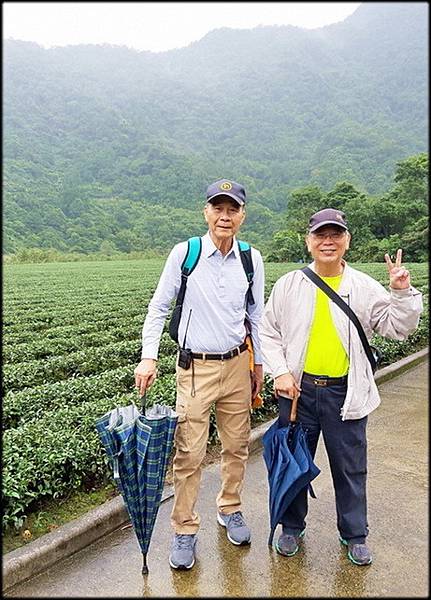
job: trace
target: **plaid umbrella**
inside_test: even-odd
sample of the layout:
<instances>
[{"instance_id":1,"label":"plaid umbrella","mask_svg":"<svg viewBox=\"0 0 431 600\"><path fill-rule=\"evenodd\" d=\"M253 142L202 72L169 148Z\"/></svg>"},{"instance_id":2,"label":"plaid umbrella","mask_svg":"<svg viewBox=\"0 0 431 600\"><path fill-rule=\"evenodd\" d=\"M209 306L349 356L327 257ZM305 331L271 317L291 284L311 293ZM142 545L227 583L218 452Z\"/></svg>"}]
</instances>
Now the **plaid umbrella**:
<instances>
[{"instance_id":1,"label":"plaid umbrella","mask_svg":"<svg viewBox=\"0 0 431 600\"><path fill-rule=\"evenodd\" d=\"M282 522L285 512L300 490L308 486L311 495L315 498L314 492L311 486L311 481L320 473L320 469L314 464L307 442L306 433L300 423L296 423L296 407L297 399L292 404L290 420L287 426L280 426L280 419L276 420L263 436L263 456L268 472L269 495L270 531L268 543L271 546L277 525Z\"/></svg>"},{"instance_id":2,"label":"plaid umbrella","mask_svg":"<svg viewBox=\"0 0 431 600\"><path fill-rule=\"evenodd\" d=\"M177 419L177 415L169 406L157 404L145 411L145 397L143 397L142 415L134 404L124 407L117 407L107 413L96 421L96 427L111 464L114 478L122 495L143 555L143 574L148 573L146 557L161 499L168 462L172 448Z\"/></svg>"}]
</instances>

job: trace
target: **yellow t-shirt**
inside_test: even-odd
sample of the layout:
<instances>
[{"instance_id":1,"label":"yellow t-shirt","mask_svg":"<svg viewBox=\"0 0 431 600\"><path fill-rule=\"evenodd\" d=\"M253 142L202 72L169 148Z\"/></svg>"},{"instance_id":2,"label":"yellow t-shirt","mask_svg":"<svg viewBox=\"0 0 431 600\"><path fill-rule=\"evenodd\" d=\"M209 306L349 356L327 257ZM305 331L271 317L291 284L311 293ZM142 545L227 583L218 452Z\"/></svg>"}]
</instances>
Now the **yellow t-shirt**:
<instances>
[{"instance_id":1,"label":"yellow t-shirt","mask_svg":"<svg viewBox=\"0 0 431 600\"><path fill-rule=\"evenodd\" d=\"M329 305L330 298L318 287L317 291L315 311L310 333L305 360L304 371L316 375L324 375L332 377L341 377L348 373L349 365L349 361L348 356L339 338L331 316ZM321 277L333 290L337 291L341 282L342 274L334 277Z\"/></svg>"}]
</instances>

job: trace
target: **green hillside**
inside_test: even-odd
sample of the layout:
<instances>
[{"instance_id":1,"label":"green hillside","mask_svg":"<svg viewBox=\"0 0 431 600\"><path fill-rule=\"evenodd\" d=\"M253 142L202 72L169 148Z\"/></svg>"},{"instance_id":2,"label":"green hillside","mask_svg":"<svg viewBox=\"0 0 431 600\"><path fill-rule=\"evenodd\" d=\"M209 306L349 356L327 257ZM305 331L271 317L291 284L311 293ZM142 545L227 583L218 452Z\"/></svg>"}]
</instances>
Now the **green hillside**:
<instances>
[{"instance_id":1,"label":"green hillside","mask_svg":"<svg viewBox=\"0 0 431 600\"><path fill-rule=\"evenodd\" d=\"M81 45L46 50L33 43L4 41L3 151L4 155L4 251L8 253L24 248L37 247L91 253L106 247L123 252L149 250L164 252L177 241L202 232L201 209L207 184L224 176L245 184L249 198L247 223L243 231L249 241L267 249L274 233L283 227L279 216L288 208L294 190L312 185L328 193L344 180L368 197L387 193L393 185L398 162L427 151L427 60L428 38L427 3L364 3L344 22L311 31L290 26L260 27L250 30L217 29L186 48L159 53L139 52L122 47Z\"/></svg>"}]
</instances>

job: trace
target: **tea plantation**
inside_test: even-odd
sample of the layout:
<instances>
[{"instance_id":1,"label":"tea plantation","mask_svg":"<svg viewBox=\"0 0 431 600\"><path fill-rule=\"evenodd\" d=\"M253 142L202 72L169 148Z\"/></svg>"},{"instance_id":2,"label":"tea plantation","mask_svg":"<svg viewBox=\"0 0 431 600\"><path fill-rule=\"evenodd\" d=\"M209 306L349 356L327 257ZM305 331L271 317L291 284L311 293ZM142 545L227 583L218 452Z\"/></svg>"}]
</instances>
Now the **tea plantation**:
<instances>
[{"instance_id":1,"label":"tea plantation","mask_svg":"<svg viewBox=\"0 0 431 600\"><path fill-rule=\"evenodd\" d=\"M133 370L140 358L142 327L149 301L156 287L163 263L160 259L140 260L8 265L4 265L3 326L3 528L20 527L36 502L62 497L72 489L88 489L105 481L112 476L94 424L96 419L114 407L140 401L134 386ZM425 294L425 308L418 330L404 343L377 338L373 341L383 352L385 365L428 345L428 269L426 264L409 264L413 284ZM165 329L160 346L159 377L148 393L148 403L161 402L175 405L175 369L176 347ZM266 299L278 276L301 265L267 263L266 268ZM275 415L275 405L270 402L271 384L267 379L264 390L265 406L252 414L254 424ZM388 282L386 267L383 263L353 265L374 277L386 286ZM213 419L210 431L212 440L216 432Z\"/></svg>"}]
</instances>

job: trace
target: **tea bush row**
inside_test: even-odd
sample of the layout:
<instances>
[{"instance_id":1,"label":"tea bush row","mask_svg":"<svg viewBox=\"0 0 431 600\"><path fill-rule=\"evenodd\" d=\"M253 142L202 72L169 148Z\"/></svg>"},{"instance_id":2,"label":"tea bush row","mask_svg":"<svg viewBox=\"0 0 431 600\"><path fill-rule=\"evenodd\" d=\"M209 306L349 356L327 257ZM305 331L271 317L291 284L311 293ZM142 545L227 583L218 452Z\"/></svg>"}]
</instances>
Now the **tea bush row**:
<instances>
[{"instance_id":1,"label":"tea bush row","mask_svg":"<svg viewBox=\"0 0 431 600\"><path fill-rule=\"evenodd\" d=\"M98 400L111 397L123 393L130 393L133 389L134 383L133 370L128 366L124 366L115 369L103 372L97 375L79 378L74 378L17 391L10 391L4 396L2 405L3 411L3 426L5 430L19 426L24 423L37 420L43 417L47 411L68 406L78 405L90 400Z\"/></svg>"},{"instance_id":2,"label":"tea bush row","mask_svg":"<svg viewBox=\"0 0 431 600\"><path fill-rule=\"evenodd\" d=\"M126 317L122 316L107 318L99 318L98 320L82 321L78 323L57 325L44 331L42 335L34 333L30 326L26 329L10 331L5 329L2 342L4 349L11 345L17 345L23 343L31 343L32 340L55 340L64 337L76 337L102 331L108 331L112 328L116 328L124 324L135 327L137 331L141 331L144 317L142 313L138 313L135 315L131 315Z\"/></svg>"},{"instance_id":3,"label":"tea bush row","mask_svg":"<svg viewBox=\"0 0 431 600\"><path fill-rule=\"evenodd\" d=\"M12 364L5 364L3 368L3 390L5 394L11 390L18 390L57 381L96 374L128 364L135 365L140 361L141 353L141 344L139 339L131 341L125 341L108 344L102 347L90 347L83 350L43 360L37 360ZM161 375L175 370L175 356L161 356L158 362L158 370Z\"/></svg>"},{"instance_id":4,"label":"tea bush row","mask_svg":"<svg viewBox=\"0 0 431 600\"><path fill-rule=\"evenodd\" d=\"M125 293L121 296L115 296L99 294L98 297L91 300L84 297L79 300L75 298L73 302L67 302L61 297L54 301L48 302L40 307L22 307L21 310L16 307L10 307L7 303L5 309L6 323L9 325L20 324L24 326L32 322L36 322L40 321L45 322L47 318L56 318L58 321L66 316L75 316L100 314L101 305L103 305L103 312L113 313L114 312L121 313L126 306L127 312L133 314L133 310L139 310L142 306L127 306L131 296ZM144 298L145 306L151 298Z\"/></svg>"},{"instance_id":5,"label":"tea bush row","mask_svg":"<svg viewBox=\"0 0 431 600\"><path fill-rule=\"evenodd\" d=\"M98 373L137 361L140 356L140 344L138 340L118 342L101 347L91 348L42 360L27 361L16 364L5 364L3 370L3 380L4 392L26 388L79 376L86 376Z\"/></svg>"},{"instance_id":6,"label":"tea bush row","mask_svg":"<svg viewBox=\"0 0 431 600\"><path fill-rule=\"evenodd\" d=\"M77 335L61 337L59 336L52 339L34 339L34 341L17 344L6 344L3 348L3 364L16 363L33 360L38 360L73 352L88 347L100 347L112 343L129 340L137 337L139 331L137 326L130 326L128 319L122 326L109 328L104 330Z\"/></svg>"},{"instance_id":7,"label":"tea bush row","mask_svg":"<svg viewBox=\"0 0 431 600\"><path fill-rule=\"evenodd\" d=\"M66 325L76 325L83 322L91 322L100 327L100 323L108 322L114 319L121 319L133 318L138 315L144 319L141 307L135 307L133 311L129 306L123 306L114 310L112 307L106 308L101 304L93 308L82 306L71 311L64 309L51 310L46 312L44 316L40 316L36 319L21 320L14 320L12 316L6 314L2 325L7 328L7 335L12 334L17 332L21 333L25 332L32 337L34 332L39 332L44 334L46 330L54 327Z\"/></svg>"}]
</instances>

